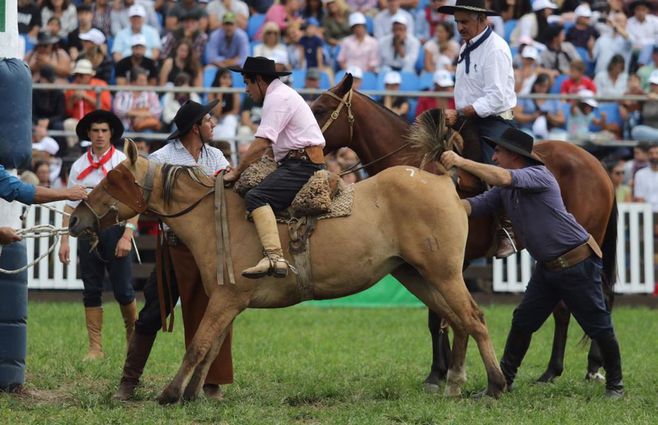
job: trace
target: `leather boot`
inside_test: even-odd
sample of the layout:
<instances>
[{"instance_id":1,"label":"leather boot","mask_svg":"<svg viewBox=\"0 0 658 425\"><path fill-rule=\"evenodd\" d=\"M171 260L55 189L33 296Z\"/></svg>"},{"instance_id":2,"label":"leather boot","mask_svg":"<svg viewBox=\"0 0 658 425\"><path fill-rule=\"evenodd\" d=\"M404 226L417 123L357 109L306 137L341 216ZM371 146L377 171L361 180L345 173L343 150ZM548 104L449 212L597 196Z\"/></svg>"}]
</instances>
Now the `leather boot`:
<instances>
[{"instance_id":1,"label":"leather boot","mask_svg":"<svg viewBox=\"0 0 658 425\"><path fill-rule=\"evenodd\" d=\"M513 254L517 252L516 245L514 241L514 232L511 221L505 217L501 219L497 232L498 238L498 246L496 254L496 258L501 259L508 257Z\"/></svg>"},{"instance_id":2,"label":"leather boot","mask_svg":"<svg viewBox=\"0 0 658 425\"><path fill-rule=\"evenodd\" d=\"M130 400L134 397L134 393L144 369L145 364L147 361L157 334L149 335L134 331L131 340L129 341L127 357L123 369L123 374L120 381L119 387L113 398L117 400L124 401Z\"/></svg>"},{"instance_id":3,"label":"leather boot","mask_svg":"<svg viewBox=\"0 0 658 425\"><path fill-rule=\"evenodd\" d=\"M102 337L101 335L103 319L103 309L100 307L85 307L85 313L86 325L88 334L89 344L88 351L83 360L87 361L100 359L104 357L104 353L102 351Z\"/></svg>"},{"instance_id":4,"label":"leather boot","mask_svg":"<svg viewBox=\"0 0 658 425\"><path fill-rule=\"evenodd\" d=\"M622 379L622 373L620 353L618 342L614 334L610 334L596 339L600 349L603 360L603 366L606 372L606 396L611 399L618 399L624 397L624 387Z\"/></svg>"},{"instance_id":5,"label":"leather boot","mask_svg":"<svg viewBox=\"0 0 658 425\"><path fill-rule=\"evenodd\" d=\"M500 366L507 383L507 389L510 391L518 369L529 347L532 336L532 334L521 331L517 328L513 327L510 331L507 339L503 356L500 362Z\"/></svg>"},{"instance_id":6,"label":"leather boot","mask_svg":"<svg viewBox=\"0 0 658 425\"><path fill-rule=\"evenodd\" d=\"M134 329L135 323L137 319L137 311L136 300L133 300L132 302L126 305L120 305L121 312L123 319L126 332L126 340L129 345Z\"/></svg>"},{"instance_id":7,"label":"leather boot","mask_svg":"<svg viewBox=\"0 0 658 425\"><path fill-rule=\"evenodd\" d=\"M255 266L241 271L244 277L255 279L261 278L267 275L272 275L278 278L286 277L289 269L288 263L283 256L277 225L276 218L273 211L269 205L265 205L252 211L251 215L255 224L258 234L264 249L264 258L259 261Z\"/></svg>"}]
</instances>

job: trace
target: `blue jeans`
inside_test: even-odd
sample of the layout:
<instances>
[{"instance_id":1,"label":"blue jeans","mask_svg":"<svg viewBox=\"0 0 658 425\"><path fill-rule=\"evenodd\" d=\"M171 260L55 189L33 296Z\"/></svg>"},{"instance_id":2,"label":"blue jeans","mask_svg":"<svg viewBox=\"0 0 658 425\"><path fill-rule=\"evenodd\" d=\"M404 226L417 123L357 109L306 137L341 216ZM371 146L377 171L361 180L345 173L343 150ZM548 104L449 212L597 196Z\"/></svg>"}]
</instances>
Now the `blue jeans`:
<instances>
[{"instance_id":1,"label":"blue jeans","mask_svg":"<svg viewBox=\"0 0 658 425\"><path fill-rule=\"evenodd\" d=\"M634 140L643 141L654 142L658 141L658 129L645 125L636 125L631 131L631 135Z\"/></svg>"},{"instance_id":2,"label":"blue jeans","mask_svg":"<svg viewBox=\"0 0 658 425\"><path fill-rule=\"evenodd\" d=\"M500 137L507 128L514 128L513 121L508 121L496 116L497 117L488 117L482 118L478 117L468 119L478 129L480 140L480 144L482 151L483 162L487 164L493 164L492 157L494 153L494 148L484 141L483 137L488 137L494 139L494 140Z\"/></svg>"}]
</instances>

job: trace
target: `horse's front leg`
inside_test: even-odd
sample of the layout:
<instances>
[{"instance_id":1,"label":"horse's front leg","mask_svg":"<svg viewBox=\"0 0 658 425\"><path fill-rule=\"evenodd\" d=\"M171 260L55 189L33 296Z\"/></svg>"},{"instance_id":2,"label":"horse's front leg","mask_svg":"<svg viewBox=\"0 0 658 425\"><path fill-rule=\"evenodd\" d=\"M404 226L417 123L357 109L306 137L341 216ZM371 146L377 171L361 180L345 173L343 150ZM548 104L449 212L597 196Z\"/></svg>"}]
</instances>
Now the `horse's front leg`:
<instances>
[{"instance_id":1,"label":"horse's front leg","mask_svg":"<svg viewBox=\"0 0 658 425\"><path fill-rule=\"evenodd\" d=\"M564 365L564 360L568 329L570 318L570 314L565 304L561 301L556 307L553 314L555 325L554 336L551 355L546 371L538 378L537 382L547 383L551 382L562 374Z\"/></svg>"},{"instance_id":2,"label":"horse's front leg","mask_svg":"<svg viewBox=\"0 0 658 425\"><path fill-rule=\"evenodd\" d=\"M203 388L204 382L210 368L219 353L228 332L228 327L213 344L202 362L196 367L193 375L183 393L183 400L188 401L195 400L200 394Z\"/></svg>"}]
</instances>

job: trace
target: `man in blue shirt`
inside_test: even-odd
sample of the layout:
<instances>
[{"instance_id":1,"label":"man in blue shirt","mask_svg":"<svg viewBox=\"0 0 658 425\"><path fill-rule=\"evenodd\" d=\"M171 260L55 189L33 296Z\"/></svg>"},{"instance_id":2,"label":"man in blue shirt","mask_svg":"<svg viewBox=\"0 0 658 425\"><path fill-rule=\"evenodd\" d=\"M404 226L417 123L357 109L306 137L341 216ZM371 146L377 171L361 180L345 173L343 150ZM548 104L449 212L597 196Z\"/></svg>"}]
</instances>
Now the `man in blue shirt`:
<instances>
[{"instance_id":1,"label":"man in blue shirt","mask_svg":"<svg viewBox=\"0 0 658 425\"><path fill-rule=\"evenodd\" d=\"M236 16L234 12L226 12L222 20L222 27L216 30L211 33L206 48L206 60L207 64L216 66L220 68L231 66L242 66L248 55L249 51L249 40L246 32L235 26Z\"/></svg>"},{"instance_id":2,"label":"man in blue shirt","mask_svg":"<svg viewBox=\"0 0 658 425\"><path fill-rule=\"evenodd\" d=\"M595 241L565 208L557 181L538 156L532 152L533 138L520 130L509 128L497 139L485 138L495 149L493 159L499 166L483 164L465 159L450 150L442 154L441 161L446 168L458 167L475 175L495 188L475 197L461 200L469 216L496 214L502 206L513 224L518 236L537 263L521 303L514 311L512 325L501 361L501 368L506 378L508 387L512 386L516 373L529 346L532 334L543 324L559 301L563 300L588 336L599 344L606 372L606 395L611 398L623 397L622 371L619 347L601 288L601 252Z\"/></svg>"},{"instance_id":3,"label":"man in blue shirt","mask_svg":"<svg viewBox=\"0 0 658 425\"><path fill-rule=\"evenodd\" d=\"M23 183L16 177L6 171L4 167L0 164L0 198L10 202L15 200L25 204L44 203L66 199L71 200L82 200L87 198L87 191L81 186L77 186L69 188L53 189ZM21 236L17 234L15 230L9 227L0 227L0 244L7 244L21 240Z\"/></svg>"}]
</instances>

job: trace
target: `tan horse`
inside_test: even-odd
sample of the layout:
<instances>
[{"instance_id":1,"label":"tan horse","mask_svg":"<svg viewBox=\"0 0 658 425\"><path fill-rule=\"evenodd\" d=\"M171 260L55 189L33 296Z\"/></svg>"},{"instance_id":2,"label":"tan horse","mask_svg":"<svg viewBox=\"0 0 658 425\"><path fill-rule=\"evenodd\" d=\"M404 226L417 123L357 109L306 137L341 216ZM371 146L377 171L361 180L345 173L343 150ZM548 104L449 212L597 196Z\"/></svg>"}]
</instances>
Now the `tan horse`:
<instances>
[{"instance_id":1,"label":"tan horse","mask_svg":"<svg viewBox=\"0 0 658 425\"><path fill-rule=\"evenodd\" d=\"M453 360L447 379L446 395L457 396L466 379L464 365L468 336L475 338L486 369L488 381L487 395L498 397L505 388L505 380L499 367L482 313L466 289L461 273L467 232L467 218L449 176L438 176L410 167L394 167L356 185L353 212L350 216L319 221L310 241L314 299L326 299L346 296L366 289L403 264L408 264L425 278L425 282L405 282L405 286L431 309L447 318L455 333ZM245 279L238 275L236 284L217 285L217 254L212 190L215 180L197 174L191 168L153 164L138 155L135 145L128 140L124 149L128 158L108 175L72 213L69 230L73 236L94 232L147 210L160 216L190 249L199 267L209 303L199 328L185 355L178 373L157 399L162 404L197 398L209 366L220 348L227 327L245 308L277 308L297 304L303 300L294 275L281 279L266 278L259 280ZM225 192L234 270L242 270L259 259L261 250L255 227L246 220L243 200L231 190ZM144 199L145 182L153 178L152 193ZM285 253L288 245L287 230L282 226L280 230ZM188 209L184 215L167 217Z\"/></svg>"}]
</instances>

